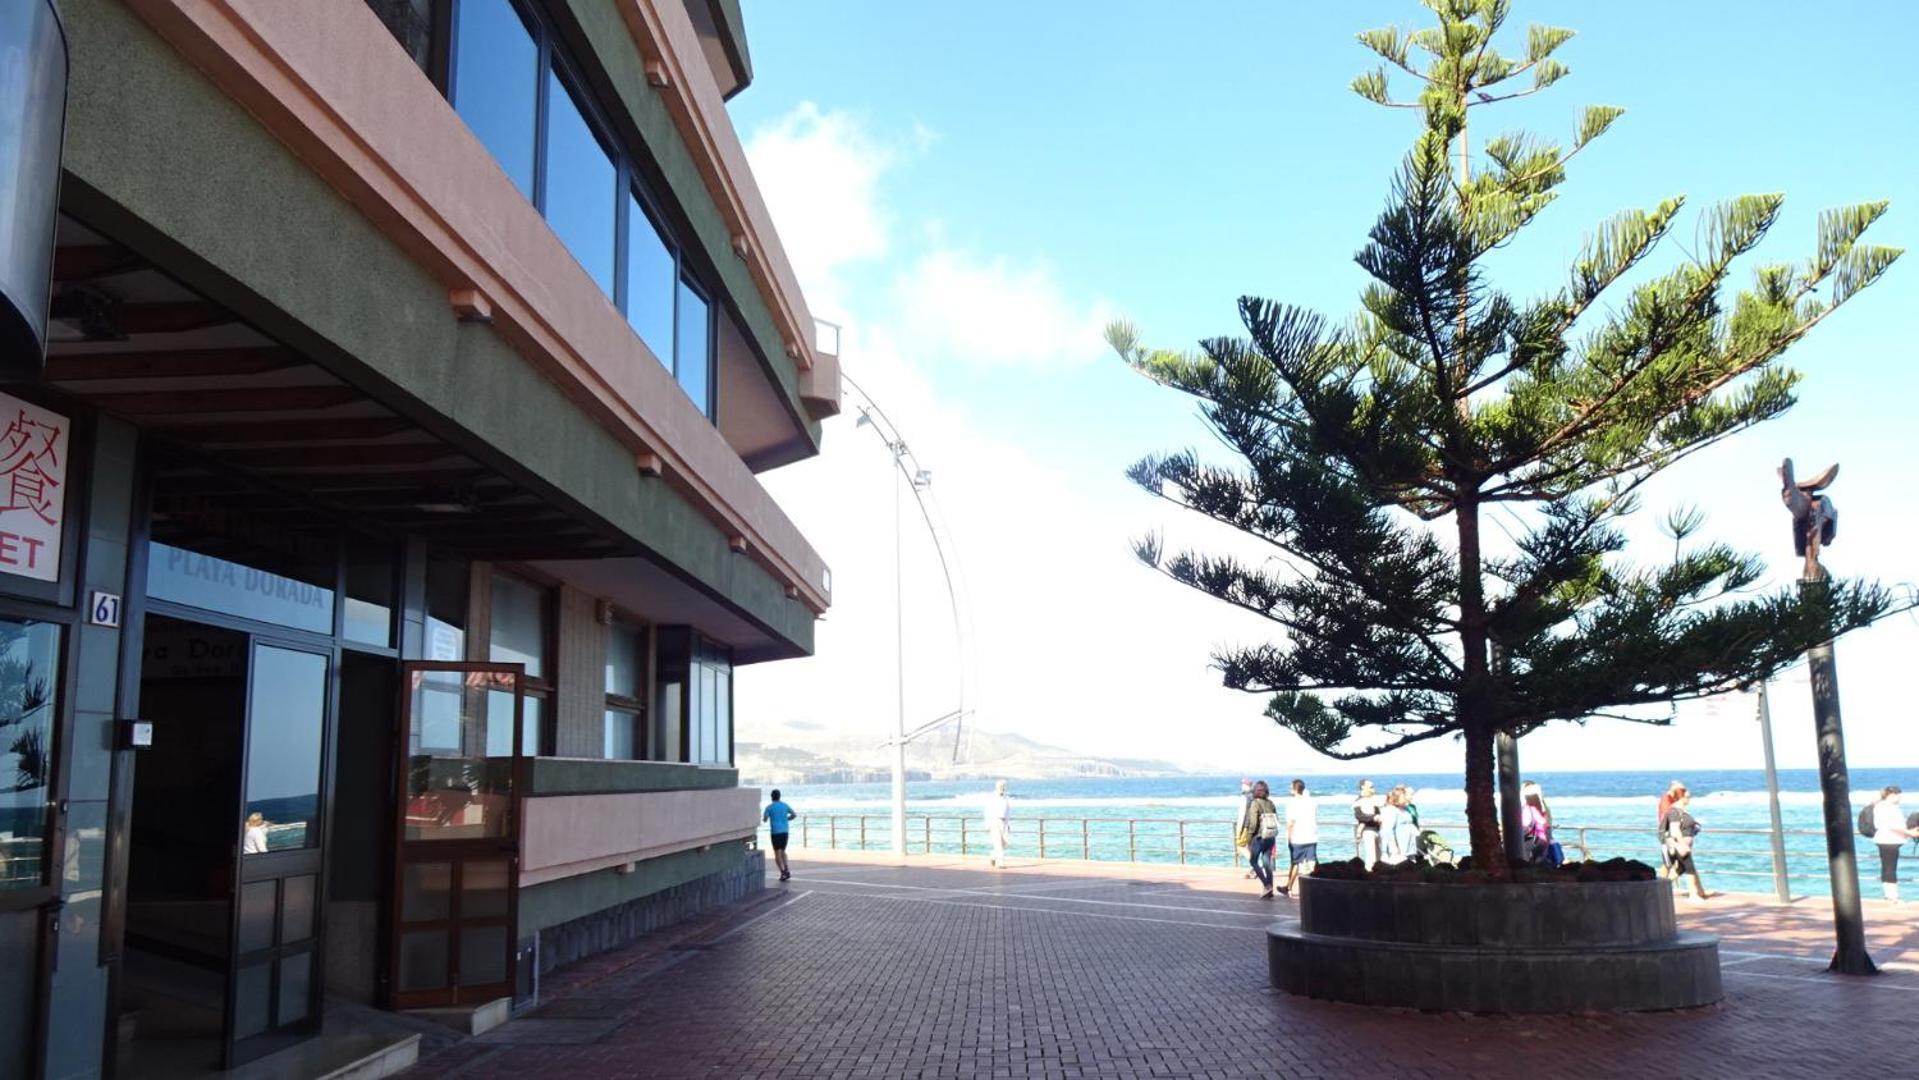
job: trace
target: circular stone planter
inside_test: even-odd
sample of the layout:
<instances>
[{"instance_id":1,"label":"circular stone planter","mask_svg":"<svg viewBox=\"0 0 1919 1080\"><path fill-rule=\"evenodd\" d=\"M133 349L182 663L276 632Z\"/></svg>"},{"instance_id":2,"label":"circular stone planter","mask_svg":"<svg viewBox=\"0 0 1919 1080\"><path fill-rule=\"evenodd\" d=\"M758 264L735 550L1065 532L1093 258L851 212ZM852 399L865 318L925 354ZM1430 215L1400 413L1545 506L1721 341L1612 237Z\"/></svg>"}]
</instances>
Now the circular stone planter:
<instances>
[{"instance_id":1,"label":"circular stone planter","mask_svg":"<svg viewBox=\"0 0 1919 1080\"><path fill-rule=\"evenodd\" d=\"M1338 880L1311 877L1300 882L1300 925L1267 930L1271 985L1289 993L1356 1004L1467 1012L1558 1013L1678 1009L1714 1004L1723 998L1715 936L1676 929L1671 883L1664 881L1500 885Z\"/></svg>"}]
</instances>

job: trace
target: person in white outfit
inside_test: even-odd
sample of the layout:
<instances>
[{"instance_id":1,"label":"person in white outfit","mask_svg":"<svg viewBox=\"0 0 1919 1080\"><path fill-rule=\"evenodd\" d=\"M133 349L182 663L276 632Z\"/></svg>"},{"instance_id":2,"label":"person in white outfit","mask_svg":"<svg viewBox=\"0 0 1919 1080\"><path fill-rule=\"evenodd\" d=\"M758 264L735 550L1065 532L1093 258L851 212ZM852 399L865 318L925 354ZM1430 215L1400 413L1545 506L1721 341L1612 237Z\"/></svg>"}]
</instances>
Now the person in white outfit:
<instances>
[{"instance_id":1,"label":"person in white outfit","mask_svg":"<svg viewBox=\"0 0 1919 1080\"><path fill-rule=\"evenodd\" d=\"M1900 849L1907 840L1919 836L1919 830L1908 828L1906 816L1900 806L1901 788L1895 784L1882 789L1879 800L1873 804L1871 813L1872 839L1880 852L1882 892L1885 899L1896 904L1901 903L1897 872Z\"/></svg>"},{"instance_id":2,"label":"person in white outfit","mask_svg":"<svg viewBox=\"0 0 1919 1080\"><path fill-rule=\"evenodd\" d=\"M1006 848L1010 835L1010 803L1007 794L1007 784L1004 780L996 782L993 795L988 799L985 810L985 821L992 843L992 865L998 869L1005 866Z\"/></svg>"}]
</instances>

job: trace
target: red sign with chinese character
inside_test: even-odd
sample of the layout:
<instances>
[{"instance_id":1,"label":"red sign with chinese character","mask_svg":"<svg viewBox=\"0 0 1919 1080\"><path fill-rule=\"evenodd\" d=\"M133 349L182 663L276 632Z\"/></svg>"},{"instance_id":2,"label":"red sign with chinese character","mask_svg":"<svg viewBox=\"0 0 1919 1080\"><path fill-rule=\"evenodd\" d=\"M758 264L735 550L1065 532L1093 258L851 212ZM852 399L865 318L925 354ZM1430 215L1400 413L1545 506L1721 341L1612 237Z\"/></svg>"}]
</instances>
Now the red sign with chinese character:
<instances>
[{"instance_id":1,"label":"red sign with chinese character","mask_svg":"<svg viewBox=\"0 0 1919 1080\"><path fill-rule=\"evenodd\" d=\"M59 579L66 489L66 465L70 427L70 419L0 392L0 571L51 582Z\"/></svg>"}]
</instances>

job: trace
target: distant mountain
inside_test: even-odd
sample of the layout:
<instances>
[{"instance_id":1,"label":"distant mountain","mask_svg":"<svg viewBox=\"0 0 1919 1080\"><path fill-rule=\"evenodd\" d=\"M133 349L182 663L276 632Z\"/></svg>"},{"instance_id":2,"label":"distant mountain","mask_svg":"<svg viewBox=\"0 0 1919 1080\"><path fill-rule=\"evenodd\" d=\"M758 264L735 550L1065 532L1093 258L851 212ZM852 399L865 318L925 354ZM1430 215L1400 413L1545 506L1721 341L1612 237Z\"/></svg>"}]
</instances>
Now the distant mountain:
<instances>
[{"instance_id":1,"label":"distant mountain","mask_svg":"<svg viewBox=\"0 0 1919 1080\"><path fill-rule=\"evenodd\" d=\"M1049 779L1071 777L1133 777L1178 775L1187 771L1168 761L1097 757L1042 743L1019 735L969 728L961 734L959 759L955 760L955 738L949 731L928 735L907 746L907 778L915 780ZM775 784L875 782L891 779L892 752L873 734L848 735L808 721L783 724L760 740L735 742L736 757L743 784Z\"/></svg>"}]
</instances>

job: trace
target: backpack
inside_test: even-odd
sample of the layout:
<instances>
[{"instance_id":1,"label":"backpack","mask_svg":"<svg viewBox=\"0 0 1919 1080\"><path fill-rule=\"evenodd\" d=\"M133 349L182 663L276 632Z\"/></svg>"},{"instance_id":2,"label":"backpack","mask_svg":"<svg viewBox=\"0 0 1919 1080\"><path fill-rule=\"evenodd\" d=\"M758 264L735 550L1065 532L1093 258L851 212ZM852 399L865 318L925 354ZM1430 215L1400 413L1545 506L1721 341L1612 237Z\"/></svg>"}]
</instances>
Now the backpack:
<instances>
[{"instance_id":1,"label":"backpack","mask_svg":"<svg viewBox=\"0 0 1919 1080\"><path fill-rule=\"evenodd\" d=\"M1279 829L1278 816L1276 812L1270 811L1261 812L1258 836L1262 839L1273 839L1278 835Z\"/></svg>"},{"instance_id":2,"label":"backpack","mask_svg":"<svg viewBox=\"0 0 1919 1080\"><path fill-rule=\"evenodd\" d=\"M1873 815L1874 805L1869 803L1860 810L1857 820L1857 828L1860 835L1870 838L1875 834L1876 830L1874 826Z\"/></svg>"},{"instance_id":3,"label":"backpack","mask_svg":"<svg viewBox=\"0 0 1919 1080\"><path fill-rule=\"evenodd\" d=\"M1418 858L1429 865L1454 865L1454 853L1441 834L1434 830L1427 829L1421 832L1418 836L1416 843Z\"/></svg>"}]
</instances>

